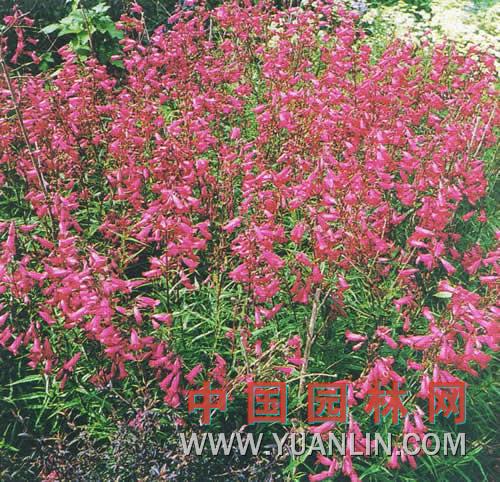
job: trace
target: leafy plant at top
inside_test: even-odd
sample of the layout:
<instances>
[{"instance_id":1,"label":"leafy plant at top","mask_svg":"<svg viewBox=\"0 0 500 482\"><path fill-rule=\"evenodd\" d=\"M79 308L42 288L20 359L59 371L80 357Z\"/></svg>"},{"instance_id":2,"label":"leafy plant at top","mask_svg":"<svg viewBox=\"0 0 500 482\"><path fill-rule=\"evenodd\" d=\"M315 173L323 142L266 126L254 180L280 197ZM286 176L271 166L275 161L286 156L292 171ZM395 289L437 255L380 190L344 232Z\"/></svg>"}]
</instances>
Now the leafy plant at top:
<instances>
[{"instance_id":1,"label":"leafy plant at top","mask_svg":"<svg viewBox=\"0 0 500 482\"><path fill-rule=\"evenodd\" d=\"M69 44L78 57L83 60L87 58L92 54L96 55L101 62L105 63L114 55L120 52L118 41L123 38L123 34L116 27L114 22L107 13L110 7L104 3L100 3L88 9L81 5L79 0L73 0L72 8L70 13L58 22L49 25L43 28L42 32L49 34L57 32L59 36L69 36Z\"/></svg>"}]
</instances>

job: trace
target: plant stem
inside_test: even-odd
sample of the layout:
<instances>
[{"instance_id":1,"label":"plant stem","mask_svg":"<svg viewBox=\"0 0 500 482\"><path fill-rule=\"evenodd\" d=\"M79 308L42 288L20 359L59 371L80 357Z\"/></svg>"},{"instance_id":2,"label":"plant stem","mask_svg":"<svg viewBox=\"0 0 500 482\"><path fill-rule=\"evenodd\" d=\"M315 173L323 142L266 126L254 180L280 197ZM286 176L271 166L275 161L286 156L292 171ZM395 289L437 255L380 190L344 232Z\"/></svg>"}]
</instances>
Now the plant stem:
<instances>
[{"instance_id":1,"label":"plant stem","mask_svg":"<svg viewBox=\"0 0 500 482\"><path fill-rule=\"evenodd\" d=\"M319 313L320 305L321 289L317 288L315 293L312 308L312 310L308 325L306 342L304 354L304 362L302 366L300 375L299 394L299 398L302 394L304 389L305 380L305 376L307 371L309 358L314 337L314 333Z\"/></svg>"},{"instance_id":2,"label":"plant stem","mask_svg":"<svg viewBox=\"0 0 500 482\"><path fill-rule=\"evenodd\" d=\"M48 208L48 212L51 222L52 233L55 238L55 223L50 207L50 199L47 187L48 184L44 178L39 159L34 155L26 128L24 122L22 114L17 101L13 85L12 84L3 55L0 50L0 65L9 91L11 96L19 126L28 151L29 157L37 176L39 183L44 195ZM36 150L38 150L38 148L35 143Z\"/></svg>"}]
</instances>

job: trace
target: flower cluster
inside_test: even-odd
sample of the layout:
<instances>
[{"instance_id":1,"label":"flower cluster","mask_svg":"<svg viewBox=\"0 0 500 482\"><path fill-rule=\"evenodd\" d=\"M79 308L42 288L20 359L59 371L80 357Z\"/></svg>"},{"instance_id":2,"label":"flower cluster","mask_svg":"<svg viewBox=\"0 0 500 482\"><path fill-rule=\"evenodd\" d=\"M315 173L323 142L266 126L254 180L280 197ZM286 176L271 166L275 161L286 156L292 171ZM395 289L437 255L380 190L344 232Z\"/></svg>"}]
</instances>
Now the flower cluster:
<instances>
[{"instance_id":1,"label":"flower cluster","mask_svg":"<svg viewBox=\"0 0 500 482\"><path fill-rule=\"evenodd\" d=\"M495 142L494 129L498 124L494 58L485 54L466 56L443 44L430 49L395 40L376 58L358 25L359 13L329 2L278 11L265 3L233 2L209 10L202 6L183 8L172 17L170 28L160 27L150 37L144 34L139 5L119 22L123 54L112 59L124 66L117 76L92 58L82 64L67 47L60 50L63 62L57 73L9 79L7 66L0 82L0 184L6 195L23 194L0 227L3 238L0 254L0 345L15 355L25 349L31 367L56 376L64 385L84 357L99 360L100 367L91 380L98 385L124 378L137 363L147 366L171 407L179 406L187 388L204 368L217 384L228 384L228 362L217 354L212 367L186 367L181 354L173 350L169 334L177 322L169 293L182 289L195 294L202 284L221 289L236 284L245 289L244 326L226 337L241 336L248 354L262 358L262 341L251 334L292 306L310 307L317 318L327 306L338 320L353 309L352 280L361 279L388 318L372 326L348 326L346 344L367 362L362 374L343 373L351 382L349 405L365 397L369 384L418 379L421 398L427 398L429 381L450 381L485 367L498 341L498 247L485 248L463 236L464 228L488 222L482 204L488 188L481 152ZM285 374L307 365L308 349L297 335L285 346L279 370ZM350 456L341 463L322 457L326 478L338 470L357 481ZM424 430L418 406L405 423ZM348 431L361 434L358 422L351 418ZM402 352L408 357L406 367L395 361ZM296 331L307 338L305 318ZM73 342L71 355L64 351L68 340ZM388 466L399 465L395 455Z\"/></svg>"}]
</instances>

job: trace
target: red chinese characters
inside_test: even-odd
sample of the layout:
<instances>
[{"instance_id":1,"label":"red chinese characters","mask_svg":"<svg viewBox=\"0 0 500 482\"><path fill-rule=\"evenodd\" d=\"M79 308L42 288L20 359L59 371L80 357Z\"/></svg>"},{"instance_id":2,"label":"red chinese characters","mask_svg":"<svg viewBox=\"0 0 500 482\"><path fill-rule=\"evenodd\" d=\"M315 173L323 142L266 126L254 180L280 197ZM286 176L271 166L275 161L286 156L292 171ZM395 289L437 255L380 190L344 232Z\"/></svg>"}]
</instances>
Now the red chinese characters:
<instances>
[{"instance_id":1,"label":"red chinese characters","mask_svg":"<svg viewBox=\"0 0 500 482\"><path fill-rule=\"evenodd\" d=\"M286 423L287 393L286 382L249 382L247 386L248 398L248 411L247 415L249 424L260 422L273 422Z\"/></svg>"},{"instance_id":2,"label":"red chinese characters","mask_svg":"<svg viewBox=\"0 0 500 482\"><path fill-rule=\"evenodd\" d=\"M226 407L226 391L223 389L210 389L210 382L205 382L200 390L188 390L188 412L190 413L196 410L201 410L202 414L201 418L202 424L207 425L210 423L212 410L216 410L225 411Z\"/></svg>"},{"instance_id":3,"label":"red chinese characters","mask_svg":"<svg viewBox=\"0 0 500 482\"><path fill-rule=\"evenodd\" d=\"M379 424L381 419L381 415L385 416L391 413L393 424L397 424L399 420L399 414L403 417L407 414L407 410L402 403L401 398L407 391L399 390L399 383L392 381L392 389L386 390L380 390L380 383L378 383L368 391L368 401L364 409L368 413L374 412L374 423Z\"/></svg>"},{"instance_id":4,"label":"red chinese characters","mask_svg":"<svg viewBox=\"0 0 500 482\"><path fill-rule=\"evenodd\" d=\"M331 421L343 423L346 421L347 411L347 382L334 382L332 383L313 383L308 385L308 419L309 423L322 423L327 421Z\"/></svg>"},{"instance_id":5,"label":"red chinese characters","mask_svg":"<svg viewBox=\"0 0 500 482\"><path fill-rule=\"evenodd\" d=\"M454 423L459 424L464 423L466 414L465 407L465 382L459 380L452 382L430 382L429 389L429 419L430 423L434 423L435 417L441 412L446 418L453 414L455 416Z\"/></svg>"},{"instance_id":6,"label":"red chinese characters","mask_svg":"<svg viewBox=\"0 0 500 482\"><path fill-rule=\"evenodd\" d=\"M247 416L248 424L277 422L286 424L287 414L287 386L285 382L248 382L247 387ZM308 385L308 423L323 423L327 422L346 423L348 407L348 382L344 381L326 383L312 383ZM431 382L429 388L429 422L434 423L436 416L442 413L445 417L455 416L454 423L459 424L465 422L465 382L458 380L453 382ZM365 412L372 415L376 424L381 423L382 418L391 415L392 424L399 424L399 418L408 415L408 409L403 405L402 396L408 392L399 388L399 383L393 381L391 387L382 389L379 381L367 391L367 401L364 407ZM202 411L201 420L204 425L209 424L212 410L226 411L226 388L211 389L209 382L205 382L200 389L188 391L188 413L198 410Z\"/></svg>"}]
</instances>

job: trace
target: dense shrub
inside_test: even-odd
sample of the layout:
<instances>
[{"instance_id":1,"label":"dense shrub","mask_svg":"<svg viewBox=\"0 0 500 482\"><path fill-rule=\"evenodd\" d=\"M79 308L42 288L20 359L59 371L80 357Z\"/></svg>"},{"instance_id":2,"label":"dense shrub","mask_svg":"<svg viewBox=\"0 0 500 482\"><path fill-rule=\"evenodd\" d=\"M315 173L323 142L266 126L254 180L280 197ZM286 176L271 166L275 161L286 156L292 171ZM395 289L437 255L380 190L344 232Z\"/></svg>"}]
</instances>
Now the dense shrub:
<instances>
[{"instance_id":1,"label":"dense shrub","mask_svg":"<svg viewBox=\"0 0 500 482\"><path fill-rule=\"evenodd\" d=\"M305 374L331 372L349 381L349 404L353 411L347 430L360 436L370 422L360 407L371 383L404 382L415 391L408 401L409 414L399 432L425 432L423 409L430 381L473 380L497 348L498 235L488 222L487 169L482 153L494 144L497 120L494 58L477 50L461 55L450 44L418 47L401 41L390 42L379 57L373 55L358 24L358 13L327 3L278 11L266 4L226 3L213 10L197 7L180 10L170 19L171 27L147 36L138 4L116 24L124 34L121 57L124 73L115 77L93 57L83 63L66 47L59 51L64 63L55 73L9 78L7 66L0 85L0 175L3 243L0 258L0 345L14 357L25 353L28 365L68 391L74 374L88 390L104 390L133 378L161 392L167 407L182 410L185 390L206 377L238 394L249 378L301 379L300 398ZM314 481L339 471L358 481L357 467L348 455L342 460L320 458L324 471ZM26 19L19 17L8 20L19 34ZM389 468L417 461L392 457ZM27 53L34 47L21 41L17 53ZM187 310L202 298L208 305Z\"/></svg>"}]
</instances>

